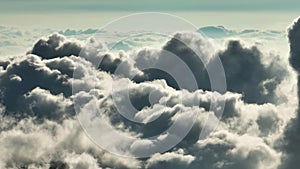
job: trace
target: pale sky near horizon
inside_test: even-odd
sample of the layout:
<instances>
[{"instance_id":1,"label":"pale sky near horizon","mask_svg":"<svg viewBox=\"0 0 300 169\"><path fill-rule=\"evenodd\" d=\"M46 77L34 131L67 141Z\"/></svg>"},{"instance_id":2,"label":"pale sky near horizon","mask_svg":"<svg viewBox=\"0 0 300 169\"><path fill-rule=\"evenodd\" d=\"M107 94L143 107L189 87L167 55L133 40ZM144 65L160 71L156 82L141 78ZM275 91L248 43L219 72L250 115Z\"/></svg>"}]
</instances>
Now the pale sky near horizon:
<instances>
[{"instance_id":1,"label":"pale sky near horizon","mask_svg":"<svg viewBox=\"0 0 300 169\"><path fill-rule=\"evenodd\" d=\"M204 12L167 12L169 13L183 18L192 23L198 27L211 26L224 26L229 29L235 29L239 30L248 29L273 30L277 30L284 31L293 21L295 19L300 16L300 12L233 12L208 11ZM84 12L82 13L69 12L65 13L54 13L50 14L44 13L9 14L0 14L0 25L5 26L27 27L42 28L65 29L76 29L99 28L108 23L123 16L129 15L136 12Z\"/></svg>"},{"instance_id":2,"label":"pale sky near horizon","mask_svg":"<svg viewBox=\"0 0 300 169\"><path fill-rule=\"evenodd\" d=\"M221 25L231 29L258 29L285 30L288 25L296 18L300 15L300 1L296 0L288 0L284 1L276 0L263 0L265 1L255 0L250 1L232 0L221 1L213 0L163 0L165 1L157 0L148 1L132 0L111 0L107 1L95 0L67 0L63 1L55 0L48 1L34 0L0 0L0 25L9 26L32 27L52 28L67 29L67 28L74 29L99 28L105 24L117 18L138 12L144 12L153 11L173 14L177 16L182 17L199 27L214 25Z\"/></svg>"}]
</instances>

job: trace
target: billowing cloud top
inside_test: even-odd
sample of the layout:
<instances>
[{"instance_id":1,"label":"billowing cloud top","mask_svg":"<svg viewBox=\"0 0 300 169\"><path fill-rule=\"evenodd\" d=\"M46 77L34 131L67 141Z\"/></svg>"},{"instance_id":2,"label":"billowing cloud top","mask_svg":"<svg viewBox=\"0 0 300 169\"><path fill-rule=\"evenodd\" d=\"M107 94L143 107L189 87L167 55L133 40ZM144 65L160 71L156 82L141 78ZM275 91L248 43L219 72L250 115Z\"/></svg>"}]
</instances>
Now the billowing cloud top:
<instances>
[{"instance_id":1,"label":"billowing cloud top","mask_svg":"<svg viewBox=\"0 0 300 169\"><path fill-rule=\"evenodd\" d=\"M299 150L294 148L298 139L294 132L300 128L293 123L286 129L297 108L296 94L294 90L285 90L294 87L296 81L291 78L295 75L279 56L265 52L255 45L250 46L239 40L228 40L224 46L219 47L196 32L177 32L160 48L143 48L128 52L110 53L104 44L91 37L85 44L81 41L67 38L60 34L53 34L39 40L34 44L32 49L24 56L4 58L0 59L1 117L0 130L0 152L6 155L0 156L0 168L119 168L160 168L251 169L274 169L284 166L295 167ZM165 152L156 152L148 158L137 159L119 156L101 149L88 137L78 121L77 117L86 117L90 125L102 126L103 131L110 127L123 135L116 135L112 132L101 133L106 137L102 144L117 154L121 152L134 156L140 155L168 139L183 136L182 140ZM227 92L212 91L207 68L216 62L218 57L221 61L226 75ZM200 134L205 126L214 126L214 120L206 121L206 119L217 119L217 113L209 110L216 96L225 102L224 113L218 127L205 138L199 139ZM298 55L300 55L298 40L300 24L296 22L289 30L292 66L298 71ZM171 131L155 139L148 139L162 133L176 122L178 131L183 130L193 121L190 131L183 135L178 132ZM183 66L177 65L176 59L188 67L194 81L188 78ZM106 125L98 124L96 120L105 121ZM281 145L282 140L287 140L287 145ZM164 71L153 68L164 68ZM132 140L131 136L139 139ZM197 86L190 86L193 82ZM127 106L130 101L132 107Z\"/></svg>"}]
</instances>

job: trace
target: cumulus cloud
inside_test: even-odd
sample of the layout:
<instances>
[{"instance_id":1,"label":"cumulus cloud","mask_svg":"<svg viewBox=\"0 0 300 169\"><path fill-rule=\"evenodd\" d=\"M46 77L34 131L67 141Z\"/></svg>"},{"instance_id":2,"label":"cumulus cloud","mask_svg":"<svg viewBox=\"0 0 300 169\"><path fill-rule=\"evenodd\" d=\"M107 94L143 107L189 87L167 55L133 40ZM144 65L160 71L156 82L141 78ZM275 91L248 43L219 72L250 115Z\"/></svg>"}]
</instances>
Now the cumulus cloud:
<instances>
[{"instance_id":1,"label":"cumulus cloud","mask_svg":"<svg viewBox=\"0 0 300 169\"><path fill-rule=\"evenodd\" d=\"M295 118L291 120L291 122L287 125L285 133L283 140L281 140L283 148L284 149L286 153L286 157L284 158L284 162L281 167L282 168L289 168L293 169L298 168L299 164L300 164L298 158L300 154L300 150L298 146L300 139L299 135L300 127L300 123L299 119L300 117L299 100L298 103L298 109ZM298 81L297 86L298 90L298 101L300 97L300 78L299 74L300 70L299 64L300 52L300 45L299 41L300 33L300 20L299 18L295 20L295 21L290 27L288 30L288 35L290 47L290 56L289 61L293 68L297 71L298 77Z\"/></svg>"},{"instance_id":2,"label":"cumulus cloud","mask_svg":"<svg viewBox=\"0 0 300 169\"><path fill-rule=\"evenodd\" d=\"M66 120L61 124L55 122L47 121L41 124L35 124L33 119L19 121L19 124L9 131L2 131L0 139L1 145L1 152L7 156L1 156L1 168L8 168L27 167L34 166L38 168L64 167L68 168L79 167L93 168L97 165L100 169L99 163L104 166L108 166L122 168L132 168L138 166L139 164L136 160L132 159L130 161L108 154L97 148L95 144L88 139L75 119Z\"/></svg>"},{"instance_id":3,"label":"cumulus cloud","mask_svg":"<svg viewBox=\"0 0 300 169\"><path fill-rule=\"evenodd\" d=\"M0 157L0 168L72 168L76 169L87 168L217 168L275 169L281 162L281 154L274 145L289 118L282 114L281 111L291 110L289 102L277 103L277 90L288 72L275 60L265 63L264 54L255 46L249 47L236 40L231 41L222 49L197 33L178 32L160 48L144 48L129 52L109 53L106 45L93 38L87 39L85 46L81 41L69 39L56 33L38 41L30 52L22 57L0 58L0 86L1 90L0 129L0 152L7 155ZM221 60L226 74L228 92L211 91L210 82L206 68L215 63L218 56ZM217 102L226 102L222 119L218 128L214 128L219 115L213 111L219 108ZM152 156L141 159L137 159L117 156L100 148L111 150L115 153L125 152L125 155L142 157L150 151ZM216 129L201 140L199 134L205 127ZM95 136L91 142L84 131L95 133ZM94 144L95 139L102 139L104 147ZM76 118L82 118L80 123L88 124L83 131ZM176 143L161 152L169 143ZM99 130L88 130L95 125ZM77 34L70 30L66 34ZM103 133L99 137L99 131L108 131ZM216 109L209 109L214 105Z\"/></svg>"},{"instance_id":4,"label":"cumulus cloud","mask_svg":"<svg viewBox=\"0 0 300 169\"><path fill-rule=\"evenodd\" d=\"M34 54L42 57L43 58L49 59L51 58L69 56L74 55L78 56L82 48L80 43L75 41L67 41L64 36L62 36L59 34L52 34L46 38L40 39L33 47L32 51L29 52L32 54Z\"/></svg>"},{"instance_id":5,"label":"cumulus cloud","mask_svg":"<svg viewBox=\"0 0 300 169\"><path fill-rule=\"evenodd\" d=\"M122 54L119 56L115 56L108 54L104 56L99 68L112 73L116 73L118 67L127 67L126 71L123 69L117 72L134 72L134 67L144 73L126 73L127 77L131 75L137 75L132 79L137 82L150 81L157 79L165 79L168 85L176 89L186 89L193 91L198 89L207 90L211 90L211 82L207 69L215 67L220 59L224 69L225 73L226 84L227 90L232 92L243 93L243 100L249 103L256 103L261 104L270 102L273 103L280 101L276 94L276 89L288 74L288 70L284 66L277 61L280 59L277 55L264 53L255 45L249 47L238 40L231 40L227 42L227 46L222 50L218 49L212 42L206 39L198 33L181 32L175 34L170 40L166 42L162 49L157 49L145 48L132 53L129 58L130 60Z\"/></svg>"},{"instance_id":6,"label":"cumulus cloud","mask_svg":"<svg viewBox=\"0 0 300 169\"><path fill-rule=\"evenodd\" d=\"M144 71L145 75L143 80L164 79L167 81L168 85L178 89L181 88L187 89L193 91L199 88L206 90L210 89L210 83L208 79L208 75L206 71L205 66L214 53L214 48L212 44L198 33L182 32L181 33L177 33L165 44L161 50L152 50L147 49L139 51L136 56L136 66L142 68L149 68ZM175 67L172 65L178 65Z\"/></svg>"},{"instance_id":7,"label":"cumulus cloud","mask_svg":"<svg viewBox=\"0 0 300 169\"><path fill-rule=\"evenodd\" d=\"M2 102L5 106L6 110L5 115L11 115L17 117L23 118L28 115L23 116L22 114L33 114L37 115L36 113L47 115L49 113L43 112L47 109L35 111L37 107L35 107L30 103L34 102L36 106L43 102L42 98L46 97L50 98L47 101L53 100L52 104L48 105L54 110L56 106L61 107L55 103L59 103L54 99L50 99L56 95L62 94L65 96L71 96L71 85L68 81L67 77L62 74L58 70L47 67L40 57L33 55L26 55L28 56L19 57L14 59L2 70L1 75L1 86L2 92L1 97ZM34 90L36 88L46 89L45 93L38 89ZM62 98L60 100L64 100L63 96L56 96ZM47 105L37 106L41 108ZM68 102L66 105L70 105Z\"/></svg>"},{"instance_id":8,"label":"cumulus cloud","mask_svg":"<svg viewBox=\"0 0 300 169\"><path fill-rule=\"evenodd\" d=\"M146 168L167 168L165 169L172 168L189 168L189 166L195 159L195 157L191 155L185 155L183 149L179 149L178 151L174 152L167 153L161 154L156 154L151 157L147 162Z\"/></svg>"},{"instance_id":9,"label":"cumulus cloud","mask_svg":"<svg viewBox=\"0 0 300 169\"><path fill-rule=\"evenodd\" d=\"M227 131L219 131L214 134L208 139L203 141L199 141L190 151L194 152L190 154L195 154L198 158L194 161L194 167L207 168L242 168L254 169L261 168L275 168L280 162L279 154L267 145L264 142L261 138L248 136L249 135L238 135L226 132ZM199 163L195 163L196 161Z\"/></svg>"},{"instance_id":10,"label":"cumulus cloud","mask_svg":"<svg viewBox=\"0 0 300 169\"><path fill-rule=\"evenodd\" d=\"M251 103L257 103L259 104L269 102L275 102L276 97L275 92L278 85L283 79L287 73L283 66L282 66L274 60L270 63L263 63L263 54L255 45L249 48L243 46L240 41L234 40L228 42L226 49L218 54L222 62L225 71L226 77L227 87L229 91L240 93L243 93L243 98L246 102Z\"/></svg>"}]
</instances>

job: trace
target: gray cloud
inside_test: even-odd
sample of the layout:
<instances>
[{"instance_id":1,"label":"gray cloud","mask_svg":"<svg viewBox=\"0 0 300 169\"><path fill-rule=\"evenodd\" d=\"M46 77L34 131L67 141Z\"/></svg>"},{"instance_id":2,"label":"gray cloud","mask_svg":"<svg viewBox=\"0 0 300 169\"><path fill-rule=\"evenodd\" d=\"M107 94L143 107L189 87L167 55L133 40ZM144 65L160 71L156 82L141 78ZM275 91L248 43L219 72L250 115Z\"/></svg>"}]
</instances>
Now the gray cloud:
<instances>
[{"instance_id":1,"label":"gray cloud","mask_svg":"<svg viewBox=\"0 0 300 169\"><path fill-rule=\"evenodd\" d=\"M273 100L277 98L276 89L281 83L287 73L275 60L270 63L264 63L261 58L265 57L257 47L245 47L240 41L229 41L222 51L197 33L176 33L161 49L152 49L148 48L129 53L121 52L118 56L108 52L106 46L92 38L84 45L76 40L70 40L61 35L55 34L37 42L31 53L24 56L7 59L0 59L1 115L0 147L1 153L7 156L0 156L0 168L30 167L35 168L123 168L203 168L274 169L280 164L281 154L274 146L274 142L279 136L288 118L283 116L280 112L288 109L289 103L285 105L276 104ZM147 139L147 137L159 134L169 127L178 118L178 129L182 129L195 119L195 124L179 144L164 153L157 153L146 159L134 159L117 156L102 150L86 136L74 115L76 109L80 112L91 112L95 109L102 115L93 118L102 118L107 120L108 125L127 136L135 136L140 138L134 142L114 136L111 132L106 132L107 139L105 144L117 150L124 150L131 153L143 153L145 147L155 146L157 141L179 136L176 132L167 133L165 137L161 137L156 140ZM224 93L222 97L226 102L224 114L217 129L204 139L199 141L199 134L205 125L214 126L214 121L204 121L210 116L216 118L213 112L208 112L213 98L218 93L210 91L209 81L204 67L213 63L216 56L220 57L225 69L229 92ZM195 76L198 87L192 90L179 89L170 75L152 70L145 71L141 69L150 65L164 65L173 61L168 59L164 50L177 55L185 64L189 66ZM123 105L128 102L127 97L123 95L127 88L118 81L114 81L115 77L126 81L130 84L129 100L137 111L128 111L127 115L146 124L138 124L131 122L119 113L116 104ZM172 65L174 72L184 79L185 75ZM113 100L114 93L118 96L118 100ZM198 55L202 56L203 62L199 60ZM133 81L128 80L137 74ZM102 59L100 66L96 64ZM190 116L196 112L198 116ZM124 110L130 109L126 106Z\"/></svg>"},{"instance_id":2,"label":"gray cloud","mask_svg":"<svg viewBox=\"0 0 300 169\"><path fill-rule=\"evenodd\" d=\"M276 96L276 89L288 74L288 70L278 62L279 57L270 53L268 57L255 45L248 47L238 40L231 40L227 42L227 47L223 50L219 50L208 40L204 38L198 33L193 33L184 32L177 33L166 43L162 49L152 49L146 48L138 51L129 56L133 59L133 63L126 63L128 58L124 57L114 56L110 54L105 55L99 67L103 70L107 71L111 73L115 72L117 67L121 65L132 64L132 66L127 66L130 72L135 67L144 73L136 75L133 80L137 82L151 81L157 79L165 79L168 85L176 89L182 88L182 87L191 91L198 89L211 90L210 80L207 72L207 68L216 64L219 57L224 67L227 84L227 90L232 92L243 93L243 100L249 103L256 103L261 104L270 102L272 103L279 102L280 99ZM183 64L189 68L192 73L190 77L184 70L184 67L180 67L179 63ZM189 82L189 84L184 84L180 87L178 83L179 81ZM192 81L193 77L196 82L196 87L191 87ZM264 60L271 57L271 61L267 62ZM173 65L177 64L177 70ZM168 70L163 71L162 69Z\"/></svg>"},{"instance_id":3,"label":"gray cloud","mask_svg":"<svg viewBox=\"0 0 300 169\"><path fill-rule=\"evenodd\" d=\"M243 98L246 102L259 104L269 102L276 102L276 93L275 95L276 88L286 75L287 71L277 62L273 60L271 63L265 64L263 62L263 55L261 51L255 46L249 48L245 47L238 41L229 41L226 49L218 54L222 62L225 71L228 90L234 92L243 93Z\"/></svg>"},{"instance_id":4,"label":"gray cloud","mask_svg":"<svg viewBox=\"0 0 300 169\"><path fill-rule=\"evenodd\" d=\"M34 102L38 104L43 101L37 96L44 93L45 95L40 97L46 97L56 95L62 94L65 96L71 96L71 85L68 81L68 78L55 69L51 69L47 67L40 57L33 55L26 55L28 56L19 57L12 60L6 67L6 69L2 70L0 83L2 91L2 102L5 106L6 110L5 115L11 115L17 117L23 118L32 113L36 115L35 113L41 113L47 116L47 113L42 110L35 111L35 110L29 102ZM41 88L47 90L46 93L42 92L38 92L34 97L31 92L36 88ZM53 106L53 108L57 106L55 100L49 108ZM28 102L28 99L32 99L32 100Z\"/></svg>"},{"instance_id":5,"label":"gray cloud","mask_svg":"<svg viewBox=\"0 0 300 169\"><path fill-rule=\"evenodd\" d=\"M29 52L32 54L34 54L42 57L48 59L58 57L70 56L73 55L78 56L82 48L80 44L78 42L74 41L67 41L64 36L62 36L59 34L53 34L45 38L41 39L37 41L35 45L33 47L32 51Z\"/></svg>"},{"instance_id":6,"label":"gray cloud","mask_svg":"<svg viewBox=\"0 0 300 169\"><path fill-rule=\"evenodd\" d=\"M299 133L300 131L300 123L299 119L300 115L299 103L300 93L300 75L299 77L300 69L300 64L299 66L300 60L299 61L300 55L300 39L299 41L300 35L300 20L299 18L295 20L295 21L290 27L288 30L288 35L290 47L290 56L289 61L293 68L297 71L298 77L298 81L297 85L298 91L298 109L296 115L296 117L290 121L286 128L285 134L283 140L281 140L283 148L286 153L286 157L283 160L284 162L281 167L282 168L297 169L300 164L298 157L299 157L300 153L300 149L298 145L300 141Z\"/></svg>"},{"instance_id":7,"label":"gray cloud","mask_svg":"<svg viewBox=\"0 0 300 169\"><path fill-rule=\"evenodd\" d=\"M241 136L221 131L216 133L210 138L204 141L200 141L196 146L195 144L195 150L191 150L199 157L195 161L199 160L198 163L194 163L196 169L198 167L207 168L235 168L240 169L245 168L249 169L268 168L275 168L280 161L279 156L274 150L267 145L259 138L246 135Z\"/></svg>"}]
</instances>

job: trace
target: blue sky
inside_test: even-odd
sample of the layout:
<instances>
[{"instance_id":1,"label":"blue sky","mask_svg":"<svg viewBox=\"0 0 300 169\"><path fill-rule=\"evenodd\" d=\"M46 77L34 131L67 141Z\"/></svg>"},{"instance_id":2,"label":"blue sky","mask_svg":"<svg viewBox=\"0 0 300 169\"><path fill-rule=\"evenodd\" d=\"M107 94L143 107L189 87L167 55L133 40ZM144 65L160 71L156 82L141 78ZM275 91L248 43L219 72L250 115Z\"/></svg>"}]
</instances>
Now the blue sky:
<instances>
[{"instance_id":1,"label":"blue sky","mask_svg":"<svg viewBox=\"0 0 300 169\"><path fill-rule=\"evenodd\" d=\"M149 1L137 0L63 0L65 1L57 0L0 0L1 4L0 6L0 10L2 13L31 12L37 11L41 12L76 11L81 11L79 12L88 11L290 11L299 11L300 7L300 0L250 0L189 0L153 0Z\"/></svg>"}]
</instances>

